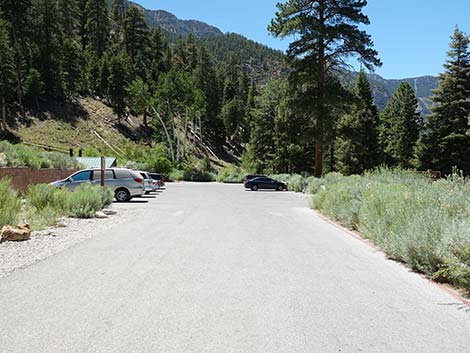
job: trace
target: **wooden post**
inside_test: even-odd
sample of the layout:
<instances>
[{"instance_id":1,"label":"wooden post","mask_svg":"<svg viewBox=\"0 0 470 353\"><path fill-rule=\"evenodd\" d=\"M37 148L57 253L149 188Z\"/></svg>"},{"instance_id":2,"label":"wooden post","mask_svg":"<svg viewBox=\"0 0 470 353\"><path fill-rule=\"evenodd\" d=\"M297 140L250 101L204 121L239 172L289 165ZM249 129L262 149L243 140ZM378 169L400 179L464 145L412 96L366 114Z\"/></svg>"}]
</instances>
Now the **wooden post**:
<instances>
[{"instance_id":1,"label":"wooden post","mask_svg":"<svg viewBox=\"0 0 470 353\"><path fill-rule=\"evenodd\" d=\"M101 186L104 187L105 185L105 176L106 160L104 156L101 156Z\"/></svg>"}]
</instances>

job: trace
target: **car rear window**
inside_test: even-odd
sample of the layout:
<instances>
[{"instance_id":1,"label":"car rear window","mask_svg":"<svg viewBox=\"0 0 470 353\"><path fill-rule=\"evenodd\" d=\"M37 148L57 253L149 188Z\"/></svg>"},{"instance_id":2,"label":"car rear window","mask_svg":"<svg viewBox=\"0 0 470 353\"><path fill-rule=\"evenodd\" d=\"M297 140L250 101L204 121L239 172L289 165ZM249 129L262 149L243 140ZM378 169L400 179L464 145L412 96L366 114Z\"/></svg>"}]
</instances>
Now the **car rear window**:
<instances>
[{"instance_id":1,"label":"car rear window","mask_svg":"<svg viewBox=\"0 0 470 353\"><path fill-rule=\"evenodd\" d=\"M123 169L116 169L115 171L116 179L127 179L132 177L130 173L130 171Z\"/></svg>"}]
</instances>

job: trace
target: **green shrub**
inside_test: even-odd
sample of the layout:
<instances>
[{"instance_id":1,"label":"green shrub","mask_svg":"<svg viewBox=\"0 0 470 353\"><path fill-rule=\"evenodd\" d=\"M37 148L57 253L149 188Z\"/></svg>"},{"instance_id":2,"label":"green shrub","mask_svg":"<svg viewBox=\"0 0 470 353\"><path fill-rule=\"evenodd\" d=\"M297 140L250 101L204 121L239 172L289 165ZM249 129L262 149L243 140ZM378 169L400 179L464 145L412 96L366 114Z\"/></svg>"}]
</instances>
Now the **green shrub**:
<instances>
[{"instance_id":1,"label":"green shrub","mask_svg":"<svg viewBox=\"0 0 470 353\"><path fill-rule=\"evenodd\" d=\"M93 186L89 184L85 183L79 186L74 192L69 194L69 215L76 218L93 218L96 212L101 210L105 207L104 203L106 198L102 195L105 191L99 186Z\"/></svg>"},{"instance_id":2,"label":"green shrub","mask_svg":"<svg viewBox=\"0 0 470 353\"><path fill-rule=\"evenodd\" d=\"M25 195L26 204L30 207L34 207L39 212L46 208L50 208L58 211L62 211L65 215L68 208L68 202L69 196L68 192L64 189L58 188L45 184L37 184L29 187Z\"/></svg>"},{"instance_id":3,"label":"green shrub","mask_svg":"<svg viewBox=\"0 0 470 353\"><path fill-rule=\"evenodd\" d=\"M216 178L214 174L210 172L197 170L185 170L183 174L183 175L185 181L202 182L211 182L215 181Z\"/></svg>"},{"instance_id":4,"label":"green shrub","mask_svg":"<svg viewBox=\"0 0 470 353\"><path fill-rule=\"evenodd\" d=\"M243 169L237 166L231 165L230 165L219 171L219 172L216 179L218 182L225 183L243 183L245 175L247 174Z\"/></svg>"},{"instance_id":5,"label":"green shrub","mask_svg":"<svg viewBox=\"0 0 470 353\"><path fill-rule=\"evenodd\" d=\"M11 185L10 179L6 178L0 179L0 228L6 225L14 225L18 223L18 218L21 208L21 203L16 191L15 192Z\"/></svg>"},{"instance_id":6,"label":"green shrub","mask_svg":"<svg viewBox=\"0 0 470 353\"><path fill-rule=\"evenodd\" d=\"M100 187L99 191L101 196L102 207L101 208L103 209L110 206L113 203L114 197L113 191L110 188L106 187Z\"/></svg>"},{"instance_id":7,"label":"green shrub","mask_svg":"<svg viewBox=\"0 0 470 353\"><path fill-rule=\"evenodd\" d=\"M16 167L30 167L34 169L44 169L53 168L66 170L69 169L80 169L81 165L73 158L64 153L54 152L43 152L37 148L21 144L13 145L6 141L0 141L1 166Z\"/></svg>"},{"instance_id":8,"label":"green shrub","mask_svg":"<svg viewBox=\"0 0 470 353\"><path fill-rule=\"evenodd\" d=\"M169 181L182 181L184 180L185 172L184 170L178 169L174 169L169 173L168 178L169 176Z\"/></svg>"}]
</instances>

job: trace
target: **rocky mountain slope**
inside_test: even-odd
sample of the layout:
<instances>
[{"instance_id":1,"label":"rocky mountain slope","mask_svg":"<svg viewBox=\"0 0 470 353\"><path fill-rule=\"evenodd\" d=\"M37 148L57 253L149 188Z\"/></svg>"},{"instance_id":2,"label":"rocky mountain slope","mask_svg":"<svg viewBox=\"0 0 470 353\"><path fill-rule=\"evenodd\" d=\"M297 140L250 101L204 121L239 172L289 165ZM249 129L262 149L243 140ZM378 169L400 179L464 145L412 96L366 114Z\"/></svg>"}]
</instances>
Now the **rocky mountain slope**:
<instances>
[{"instance_id":1,"label":"rocky mountain slope","mask_svg":"<svg viewBox=\"0 0 470 353\"><path fill-rule=\"evenodd\" d=\"M134 2L129 2L129 4L136 6L143 12L149 25L155 27L160 26L165 31L175 35L183 37L191 33L200 38L204 38L212 36L223 35L223 32L218 28L196 20L183 20L179 19L173 14L163 10L149 10Z\"/></svg>"}]
</instances>

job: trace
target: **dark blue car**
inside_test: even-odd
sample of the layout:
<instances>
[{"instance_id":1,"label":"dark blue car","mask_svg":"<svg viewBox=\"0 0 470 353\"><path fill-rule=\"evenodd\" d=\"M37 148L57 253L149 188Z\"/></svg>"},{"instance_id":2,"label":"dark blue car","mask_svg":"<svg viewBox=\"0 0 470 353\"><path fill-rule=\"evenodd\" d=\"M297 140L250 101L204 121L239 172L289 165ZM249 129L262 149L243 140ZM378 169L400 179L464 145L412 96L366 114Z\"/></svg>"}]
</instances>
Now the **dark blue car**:
<instances>
[{"instance_id":1,"label":"dark blue car","mask_svg":"<svg viewBox=\"0 0 470 353\"><path fill-rule=\"evenodd\" d=\"M272 190L283 191L287 190L287 186L286 184L267 177L257 177L246 182L245 184L245 188L250 189L253 191L262 190L262 189L267 190Z\"/></svg>"}]
</instances>

